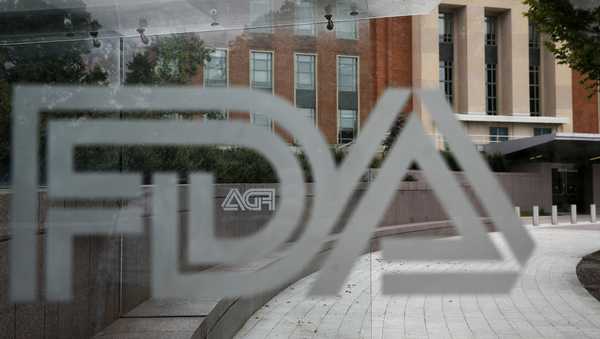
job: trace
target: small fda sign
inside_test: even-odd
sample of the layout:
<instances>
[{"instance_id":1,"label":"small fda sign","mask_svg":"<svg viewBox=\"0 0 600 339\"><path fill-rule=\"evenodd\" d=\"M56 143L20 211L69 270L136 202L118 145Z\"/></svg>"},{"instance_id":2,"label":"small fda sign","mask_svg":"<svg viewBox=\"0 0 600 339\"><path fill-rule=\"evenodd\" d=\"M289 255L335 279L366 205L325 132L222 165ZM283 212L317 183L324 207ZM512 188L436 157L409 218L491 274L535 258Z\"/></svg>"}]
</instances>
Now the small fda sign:
<instances>
[{"instance_id":1,"label":"small fda sign","mask_svg":"<svg viewBox=\"0 0 600 339\"><path fill-rule=\"evenodd\" d=\"M262 211L265 209L269 211L275 211L275 189L248 189L242 194L237 188L233 188L229 192L221 205L224 211Z\"/></svg>"}]
</instances>

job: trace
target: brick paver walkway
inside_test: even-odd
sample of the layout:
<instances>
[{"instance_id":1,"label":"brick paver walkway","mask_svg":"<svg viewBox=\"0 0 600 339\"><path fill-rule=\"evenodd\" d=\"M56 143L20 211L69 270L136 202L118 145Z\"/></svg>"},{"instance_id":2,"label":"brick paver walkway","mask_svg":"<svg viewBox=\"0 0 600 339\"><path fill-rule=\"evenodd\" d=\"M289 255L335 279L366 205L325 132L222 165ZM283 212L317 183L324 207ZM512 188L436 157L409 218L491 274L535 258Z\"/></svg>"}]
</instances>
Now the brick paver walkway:
<instances>
[{"instance_id":1,"label":"brick paver walkway","mask_svg":"<svg viewBox=\"0 0 600 339\"><path fill-rule=\"evenodd\" d=\"M379 252L364 256L360 259L345 286L337 298L306 299L306 293L314 279L314 275L306 277L281 293L253 315L236 338L467 338L600 338L600 303L583 288L576 277L575 268L582 256L600 249L600 226L575 227L540 227L530 230L537 243L536 252L528 264L520 280L510 295L470 296L435 295L417 296L384 296L380 294L380 279L383 271L391 271L417 265L405 263L389 263L382 260ZM462 263L460 267L468 270L476 266ZM458 268L457 263L448 263L444 267ZM499 242L499 235L493 234L494 241Z\"/></svg>"}]
</instances>

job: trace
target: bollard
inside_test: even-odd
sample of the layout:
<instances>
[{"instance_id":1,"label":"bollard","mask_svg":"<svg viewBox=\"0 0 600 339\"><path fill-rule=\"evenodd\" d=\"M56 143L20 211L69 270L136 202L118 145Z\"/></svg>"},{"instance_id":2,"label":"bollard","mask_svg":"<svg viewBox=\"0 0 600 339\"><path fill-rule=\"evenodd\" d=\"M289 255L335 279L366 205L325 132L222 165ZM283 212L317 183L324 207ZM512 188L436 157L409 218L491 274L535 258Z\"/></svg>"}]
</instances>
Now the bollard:
<instances>
[{"instance_id":1,"label":"bollard","mask_svg":"<svg viewBox=\"0 0 600 339\"><path fill-rule=\"evenodd\" d=\"M590 207L590 219L591 223L596 223L596 206L595 204L591 204Z\"/></svg>"},{"instance_id":2,"label":"bollard","mask_svg":"<svg viewBox=\"0 0 600 339\"><path fill-rule=\"evenodd\" d=\"M533 206L533 226L539 226L539 206Z\"/></svg>"},{"instance_id":3,"label":"bollard","mask_svg":"<svg viewBox=\"0 0 600 339\"><path fill-rule=\"evenodd\" d=\"M575 205L571 205L571 224L576 224L577 222L577 206Z\"/></svg>"},{"instance_id":4,"label":"bollard","mask_svg":"<svg viewBox=\"0 0 600 339\"><path fill-rule=\"evenodd\" d=\"M552 206L552 210L551 221L552 225L558 225L558 215L557 206L555 205Z\"/></svg>"},{"instance_id":5,"label":"bollard","mask_svg":"<svg viewBox=\"0 0 600 339\"><path fill-rule=\"evenodd\" d=\"M516 216L520 218L521 216L521 211L519 206L516 206L515 209Z\"/></svg>"}]
</instances>

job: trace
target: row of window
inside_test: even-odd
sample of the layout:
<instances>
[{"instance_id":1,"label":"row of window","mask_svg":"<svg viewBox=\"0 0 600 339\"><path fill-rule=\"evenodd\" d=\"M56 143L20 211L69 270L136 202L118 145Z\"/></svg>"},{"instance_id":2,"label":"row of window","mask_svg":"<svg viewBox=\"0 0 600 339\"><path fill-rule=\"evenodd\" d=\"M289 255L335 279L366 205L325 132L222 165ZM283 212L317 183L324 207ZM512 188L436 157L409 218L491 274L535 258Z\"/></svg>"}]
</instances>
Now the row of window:
<instances>
[{"instance_id":1,"label":"row of window","mask_svg":"<svg viewBox=\"0 0 600 339\"><path fill-rule=\"evenodd\" d=\"M317 32L315 22L315 0L296 0L295 13L295 22L301 23L295 26L295 34L303 36L316 36ZM251 32L258 33L272 33L272 15L273 11L272 4L272 0L250 0L250 21L256 28L252 28ZM358 39L358 24L356 20L337 22L335 25L336 36L341 39ZM351 11L351 4L345 1L338 0L336 3L336 17L343 17Z\"/></svg>"},{"instance_id":2,"label":"row of window","mask_svg":"<svg viewBox=\"0 0 600 339\"><path fill-rule=\"evenodd\" d=\"M509 132L507 127L490 127L489 132L489 139L490 143L497 143L507 141L509 140ZM553 132L552 128L542 127L534 127L533 132L534 136L538 136L543 135L552 134Z\"/></svg>"},{"instance_id":3,"label":"row of window","mask_svg":"<svg viewBox=\"0 0 600 339\"><path fill-rule=\"evenodd\" d=\"M444 91L446 98L451 105L454 101L454 17L453 13L440 13L438 19L439 41L439 76L440 88ZM485 16L485 66L486 112L489 115L497 115L498 111L498 28L497 17L491 16ZM529 26L529 94L530 112L532 116L539 116L541 112L540 65L541 54L540 43L540 35L531 23Z\"/></svg>"},{"instance_id":4,"label":"row of window","mask_svg":"<svg viewBox=\"0 0 600 339\"><path fill-rule=\"evenodd\" d=\"M358 57L352 56L338 56L337 63L337 89L339 125L338 143L344 144L352 142L356 136L358 125ZM295 103L298 108L303 111L306 118L315 123L317 106L316 79L316 54L296 54L294 63L295 81ZM273 93L273 52L263 51L252 51L250 57L250 88L261 90ZM204 82L206 87L227 87L228 79L227 49L216 49L211 55L210 61L205 64L204 73ZM272 128L272 121L265 115L258 113L251 113L251 123L268 128Z\"/></svg>"}]
</instances>

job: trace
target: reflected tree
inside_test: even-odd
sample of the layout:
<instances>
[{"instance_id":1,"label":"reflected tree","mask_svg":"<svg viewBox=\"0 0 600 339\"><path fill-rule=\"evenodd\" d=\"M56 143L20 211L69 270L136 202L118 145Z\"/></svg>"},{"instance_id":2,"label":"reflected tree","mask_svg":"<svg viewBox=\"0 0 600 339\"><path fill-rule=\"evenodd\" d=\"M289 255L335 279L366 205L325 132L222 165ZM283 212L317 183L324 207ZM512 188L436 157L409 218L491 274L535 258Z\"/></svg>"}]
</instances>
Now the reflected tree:
<instances>
[{"instance_id":1,"label":"reflected tree","mask_svg":"<svg viewBox=\"0 0 600 339\"><path fill-rule=\"evenodd\" d=\"M107 73L101 66L91 66L85 62L84 56L90 52L91 42L86 38L92 18L85 10L85 4L78 0L69 1L69 9L55 9L45 1L39 0L18 1L14 0L0 2L0 39L4 44L0 49L0 183L7 183L10 166L10 121L12 85L24 83L53 84L88 84L103 85L107 84ZM85 39L71 35L73 31L86 32ZM54 40L65 40L58 42L50 42ZM67 18L69 25L65 27Z\"/></svg>"}]
</instances>

